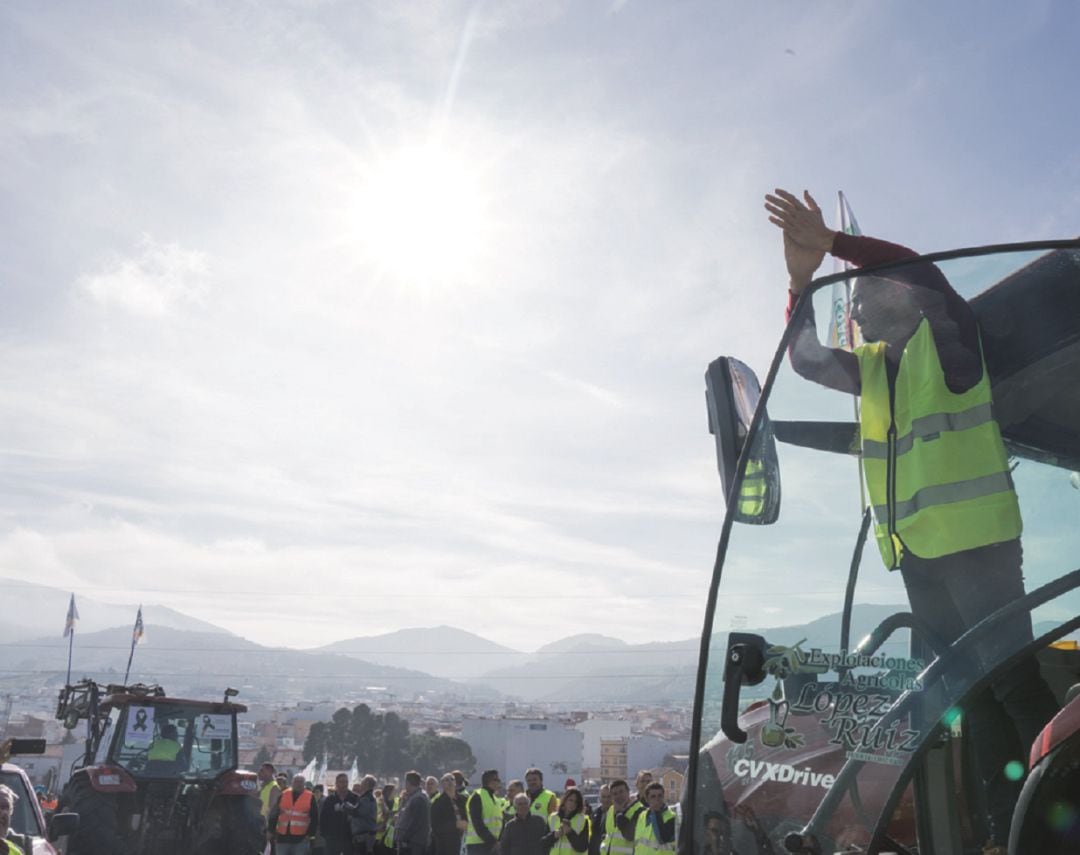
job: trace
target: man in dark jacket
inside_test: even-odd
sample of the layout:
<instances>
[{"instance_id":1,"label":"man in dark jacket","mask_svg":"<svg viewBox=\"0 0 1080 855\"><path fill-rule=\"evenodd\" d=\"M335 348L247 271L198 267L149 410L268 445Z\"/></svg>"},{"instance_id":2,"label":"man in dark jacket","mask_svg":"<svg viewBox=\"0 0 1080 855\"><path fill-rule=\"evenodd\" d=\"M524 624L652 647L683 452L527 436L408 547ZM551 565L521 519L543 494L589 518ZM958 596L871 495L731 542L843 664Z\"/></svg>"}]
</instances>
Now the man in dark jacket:
<instances>
[{"instance_id":1,"label":"man in dark jacket","mask_svg":"<svg viewBox=\"0 0 1080 855\"><path fill-rule=\"evenodd\" d=\"M599 801L590 818L591 831L589 850L590 855L600 855L604 836L606 811L612 806L611 790L608 784L604 784L600 787L598 797Z\"/></svg>"},{"instance_id":2,"label":"man in dark jacket","mask_svg":"<svg viewBox=\"0 0 1080 855\"><path fill-rule=\"evenodd\" d=\"M518 793L514 799L515 816L504 827L499 846L500 855L545 855L549 847L544 846L543 841L549 830L547 819L529 811L532 802L526 793Z\"/></svg>"},{"instance_id":3,"label":"man in dark jacket","mask_svg":"<svg viewBox=\"0 0 1080 855\"><path fill-rule=\"evenodd\" d=\"M358 797L357 805L350 822L353 850L356 855L373 855L377 827L378 806L373 793L377 782L375 777L371 775L365 775L353 791Z\"/></svg>"},{"instance_id":4,"label":"man in dark jacket","mask_svg":"<svg viewBox=\"0 0 1080 855\"><path fill-rule=\"evenodd\" d=\"M417 771L406 772L402 805L396 824L395 839L399 855L424 855L431 834L429 798L422 788L422 779Z\"/></svg>"},{"instance_id":5,"label":"man in dark jacket","mask_svg":"<svg viewBox=\"0 0 1080 855\"><path fill-rule=\"evenodd\" d=\"M352 838L350 827L350 818L354 813L360 797L349 790L347 775L343 773L336 776L334 790L323 800L320 812L320 832L325 844L326 855L353 855Z\"/></svg>"},{"instance_id":6,"label":"man in dark jacket","mask_svg":"<svg viewBox=\"0 0 1080 855\"><path fill-rule=\"evenodd\" d=\"M467 828L466 809L466 797L457 790L457 781L453 773L446 773L441 780L442 788L438 798L433 801L431 807L431 821L435 855L460 855L462 835Z\"/></svg>"}]
</instances>

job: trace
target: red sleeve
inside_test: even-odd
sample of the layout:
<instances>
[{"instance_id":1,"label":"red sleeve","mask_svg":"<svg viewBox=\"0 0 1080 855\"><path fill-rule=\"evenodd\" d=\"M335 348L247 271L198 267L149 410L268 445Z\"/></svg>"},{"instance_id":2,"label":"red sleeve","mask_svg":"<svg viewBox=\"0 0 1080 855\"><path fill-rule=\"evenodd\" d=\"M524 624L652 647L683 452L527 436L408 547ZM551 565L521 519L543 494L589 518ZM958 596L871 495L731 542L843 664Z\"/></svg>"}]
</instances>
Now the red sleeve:
<instances>
[{"instance_id":1,"label":"red sleeve","mask_svg":"<svg viewBox=\"0 0 1080 855\"><path fill-rule=\"evenodd\" d=\"M790 290L788 292L788 300L785 312L785 325L790 322L790 319L799 298L800 297Z\"/></svg>"},{"instance_id":2,"label":"red sleeve","mask_svg":"<svg viewBox=\"0 0 1080 855\"><path fill-rule=\"evenodd\" d=\"M861 267L892 262L918 257L918 253L907 247L879 239L861 235L852 235L837 231L830 254Z\"/></svg>"}]
</instances>

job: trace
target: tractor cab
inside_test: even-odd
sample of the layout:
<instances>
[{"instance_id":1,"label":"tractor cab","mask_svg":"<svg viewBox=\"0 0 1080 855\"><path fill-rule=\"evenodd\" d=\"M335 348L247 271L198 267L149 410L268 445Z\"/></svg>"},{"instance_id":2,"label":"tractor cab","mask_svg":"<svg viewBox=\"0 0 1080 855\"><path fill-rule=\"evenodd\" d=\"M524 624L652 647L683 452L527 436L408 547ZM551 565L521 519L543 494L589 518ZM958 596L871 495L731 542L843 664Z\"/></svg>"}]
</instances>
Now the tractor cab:
<instances>
[{"instance_id":1,"label":"tractor cab","mask_svg":"<svg viewBox=\"0 0 1080 855\"><path fill-rule=\"evenodd\" d=\"M680 840L687 855L742 853L980 853L991 834L987 817L1008 799L1014 853L1080 852L1078 729L1080 657L1076 642L1080 621L1080 240L955 251L819 279L802 295L764 379L733 357L716 359L706 374L708 410L728 506L708 600L695 702L695 726ZM876 337L847 320L844 308L883 279L904 282L928 272L944 278L975 310L994 405L969 402L946 414L882 427L885 443L864 442L860 397L844 385L854 358L849 349ZM888 548L905 515L982 495L1003 479L1015 490L1023 525L1018 545L1012 534L1016 573L958 565L941 556L926 566L948 577L961 612L978 600L995 604L975 621L950 623L934 602L920 601ZM874 501L865 458L881 454L880 479L903 479L895 455L929 449L995 419L1004 445L1005 470L974 474L958 488L933 486L887 502ZM1052 705L1025 705L1017 692L988 714L1014 674L1029 676L1038 668ZM924 536L919 544L962 542L972 527L1008 528L988 514ZM810 332L824 345L849 350L835 365L820 351L800 363L798 336ZM880 288L873 295L899 304L877 307L886 316L911 311L906 290ZM1024 718L1028 732L1048 726L1034 744L1021 744L1018 726L1000 716ZM936 463L940 469L965 456L962 442ZM993 784L985 781L990 755L1000 759Z\"/></svg>"},{"instance_id":2,"label":"tractor cab","mask_svg":"<svg viewBox=\"0 0 1080 855\"><path fill-rule=\"evenodd\" d=\"M104 716L103 729L94 759L94 764L110 764L120 767L136 779L175 778L195 781L215 778L225 771L237 768L236 713L245 710L242 706L231 704L226 709L223 705L206 702L122 694L108 695L101 706Z\"/></svg>"}]
</instances>

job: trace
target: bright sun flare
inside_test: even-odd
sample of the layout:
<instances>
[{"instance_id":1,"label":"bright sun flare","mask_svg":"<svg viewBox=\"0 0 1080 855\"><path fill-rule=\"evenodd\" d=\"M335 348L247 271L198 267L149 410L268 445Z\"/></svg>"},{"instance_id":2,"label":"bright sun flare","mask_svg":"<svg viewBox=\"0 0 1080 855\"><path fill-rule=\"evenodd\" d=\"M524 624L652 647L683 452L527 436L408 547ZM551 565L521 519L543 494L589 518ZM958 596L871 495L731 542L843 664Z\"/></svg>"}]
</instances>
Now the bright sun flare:
<instances>
[{"instance_id":1,"label":"bright sun flare","mask_svg":"<svg viewBox=\"0 0 1080 855\"><path fill-rule=\"evenodd\" d=\"M359 197L361 240L368 258L381 272L405 284L424 286L454 283L471 274L486 241L484 208L477 176L467 163L434 146L424 146L403 150L375 165L362 184Z\"/></svg>"}]
</instances>

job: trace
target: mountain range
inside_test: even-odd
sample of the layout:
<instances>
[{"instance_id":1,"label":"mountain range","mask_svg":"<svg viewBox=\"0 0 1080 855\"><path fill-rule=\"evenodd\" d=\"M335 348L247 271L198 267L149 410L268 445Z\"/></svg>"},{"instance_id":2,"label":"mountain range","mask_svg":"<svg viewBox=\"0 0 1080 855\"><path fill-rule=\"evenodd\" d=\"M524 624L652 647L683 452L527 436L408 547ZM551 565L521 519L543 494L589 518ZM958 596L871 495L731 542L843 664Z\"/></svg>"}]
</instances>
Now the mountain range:
<instances>
[{"instance_id":1,"label":"mountain range","mask_svg":"<svg viewBox=\"0 0 1080 855\"><path fill-rule=\"evenodd\" d=\"M373 691L407 700L435 692L444 699L458 698L474 702L515 700L587 707L594 704L688 704L692 701L701 639L635 644L593 633L567 637L530 652L516 650L455 627L410 628L384 634L346 639L320 648L302 650L262 646L164 606L146 605L143 610L148 636L135 652L131 680L162 683L173 693L215 698L227 685L240 688L244 700L334 700ZM0 638L0 691L31 682L54 689L64 682L68 645L55 623L66 611L68 594L45 586L18 583L7 587L7 620ZM72 676L120 681L131 644L132 609L79 598L80 619ZM773 643L839 649L840 614L830 614L802 624L757 631ZM851 638L856 641L899 607L863 604L854 609ZM727 632L714 634L709 654L715 659L725 655ZM906 631L890 639L888 645L900 655L906 643ZM111 627L94 629L111 620Z\"/></svg>"}]
</instances>

